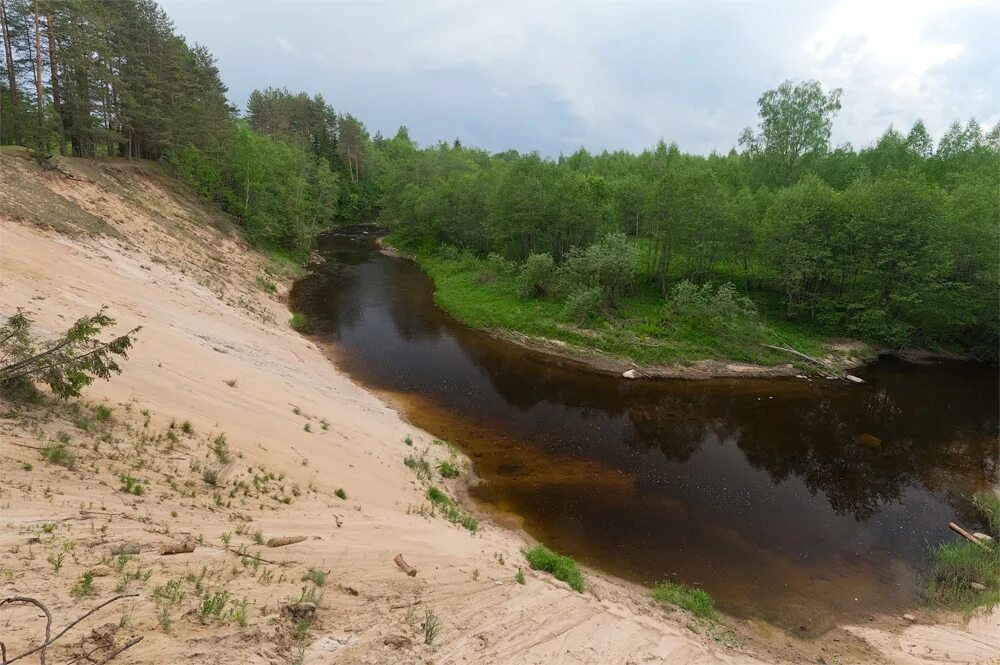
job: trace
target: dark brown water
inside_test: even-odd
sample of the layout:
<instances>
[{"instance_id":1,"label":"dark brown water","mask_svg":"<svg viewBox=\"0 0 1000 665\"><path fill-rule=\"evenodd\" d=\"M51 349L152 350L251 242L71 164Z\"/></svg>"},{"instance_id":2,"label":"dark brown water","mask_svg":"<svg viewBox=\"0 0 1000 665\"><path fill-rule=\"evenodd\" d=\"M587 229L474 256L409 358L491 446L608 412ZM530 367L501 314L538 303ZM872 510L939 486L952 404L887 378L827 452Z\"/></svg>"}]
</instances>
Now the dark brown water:
<instances>
[{"instance_id":1,"label":"dark brown water","mask_svg":"<svg viewBox=\"0 0 1000 665\"><path fill-rule=\"evenodd\" d=\"M330 236L322 242L328 265L295 285L295 306L307 312L321 336L333 342L339 365L356 379L399 400L414 424L461 446L475 460L477 473L484 481L473 496L494 508L520 516L527 531L546 544L598 568L644 584L667 578L707 589L721 609L738 617L758 617L788 629L815 634L838 622L859 620L879 612L896 612L918 601L918 575L931 546L950 538L949 520L979 528L968 496L998 480L998 375L996 366L956 363L914 365L886 359L860 371L864 385L818 380L629 381L568 367L465 328L433 306L433 285L412 262L378 254L371 240ZM857 442L861 433L881 438L879 447Z\"/></svg>"}]
</instances>

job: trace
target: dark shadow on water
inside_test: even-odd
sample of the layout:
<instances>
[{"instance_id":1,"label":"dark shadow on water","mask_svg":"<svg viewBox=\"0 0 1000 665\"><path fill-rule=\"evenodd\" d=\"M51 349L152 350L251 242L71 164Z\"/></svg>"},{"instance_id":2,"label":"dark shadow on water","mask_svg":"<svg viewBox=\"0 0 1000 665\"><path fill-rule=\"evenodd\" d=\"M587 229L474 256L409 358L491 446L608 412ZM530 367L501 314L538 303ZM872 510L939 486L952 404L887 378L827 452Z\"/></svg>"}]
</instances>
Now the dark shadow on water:
<instances>
[{"instance_id":1,"label":"dark shadow on water","mask_svg":"<svg viewBox=\"0 0 1000 665\"><path fill-rule=\"evenodd\" d=\"M881 611L897 611L917 600L917 571L930 547L951 537L946 524L953 519L976 527L968 496L998 480L998 380L995 366L955 363L914 365L886 359L862 370L863 386L820 380L627 381L567 367L461 326L433 306L433 286L412 262L378 254L370 239L327 238L320 250L329 258L326 267L295 284L295 307L307 313L319 334L337 344L340 366L362 383L401 398L413 423L462 446L473 458L483 483L474 492L479 500L523 517L526 529L539 539L601 569L643 583L672 579L707 588L722 609L738 616L756 616L807 635Z\"/></svg>"}]
</instances>

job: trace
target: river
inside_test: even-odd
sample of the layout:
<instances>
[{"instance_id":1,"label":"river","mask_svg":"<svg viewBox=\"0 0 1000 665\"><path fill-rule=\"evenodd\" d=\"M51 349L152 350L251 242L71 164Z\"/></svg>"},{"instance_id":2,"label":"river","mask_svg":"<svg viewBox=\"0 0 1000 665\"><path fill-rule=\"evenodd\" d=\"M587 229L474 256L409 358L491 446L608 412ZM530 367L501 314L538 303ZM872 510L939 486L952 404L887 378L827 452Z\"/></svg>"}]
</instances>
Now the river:
<instances>
[{"instance_id":1,"label":"river","mask_svg":"<svg viewBox=\"0 0 1000 665\"><path fill-rule=\"evenodd\" d=\"M705 588L723 611L740 618L755 617L799 634L815 635L840 622L861 621L879 612L899 612L919 602L921 569L932 546L951 538L949 520L981 529L968 497L998 481L998 374L996 366L965 363L910 364L886 358L855 372L867 381L862 386L819 379L629 380L587 372L466 328L433 306L433 284L412 262L379 253L372 238L329 235L320 240L326 264L294 285L293 305L308 315L318 336L328 342L337 364L357 381L395 400L413 424L459 446L472 459L481 482L471 493L484 509L515 517L532 537L595 568L647 586L663 578Z\"/></svg>"}]
</instances>

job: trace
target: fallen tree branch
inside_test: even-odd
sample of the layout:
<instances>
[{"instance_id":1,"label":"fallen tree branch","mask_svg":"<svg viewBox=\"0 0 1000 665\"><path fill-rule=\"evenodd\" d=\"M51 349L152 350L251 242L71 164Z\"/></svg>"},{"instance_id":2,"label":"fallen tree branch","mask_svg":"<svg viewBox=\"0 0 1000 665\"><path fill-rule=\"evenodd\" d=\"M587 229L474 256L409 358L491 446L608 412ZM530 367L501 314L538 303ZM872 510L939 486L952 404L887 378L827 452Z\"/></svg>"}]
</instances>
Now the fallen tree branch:
<instances>
[{"instance_id":1,"label":"fallen tree branch","mask_svg":"<svg viewBox=\"0 0 1000 665\"><path fill-rule=\"evenodd\" d=\"M222 548L241 558L246 557L258 561L262 563L276 565L284 567L291 564L296 564L299 562L290 560L282 561L276 561L264 558L254 554L244 551L236 550L229 548Z\"/></svg>"},{"instance_id":2,"label":"fallen tree branch","mask_svg":"<svg viewBox=\"0 0 1000 665\"><path fill-rule=\"evenodd\" d=\"M45 642L41 645L40 664L45 665L46 659L46 653L45 646L50 642L50 638L52 622L52 617L51 613L45 605L36 599L24 596L15 596L0 601L0 606L11 603L21 603L34 605L40 609L46 617ZM22 657L26 654L17 657L10 661L6 660L6 650L4 647L3 652L3 665Z\"/></svg>"},{"instance_id":3,"label":"fallen tree branch","mask_svg":"<svg viewBox=\"0 0 1000 665\"><path fill-rule=\"evenodd\" d=\"M102 664L110 661L126 650L137 644L143 640L144 636L140 636L131 640L130 640L118 648L109 653L101 662Z\"/></svg>"},{"instance_id":4,"label":"fallen tree branch","mask_svg":"<svg viewBox=\"0 0 1000 665\"><path fill-rule=\"evenodd\" d=\"M41 602L29 597L15 596L0 601L0 606L10 603L21 602L35 605L44 611L48 618L46 633L46 640L38 646L8 660L4 648L3 660L0 665L8 665L42 650L41 663L45 662L44 651L50 644L54 643L73 627L104 607L123 598L138 597L138 593L120 594L105 601L66 625L62 630L53 637L49 638L51 623L51 615L48 610Z\"/></svg>"}]
</instances>

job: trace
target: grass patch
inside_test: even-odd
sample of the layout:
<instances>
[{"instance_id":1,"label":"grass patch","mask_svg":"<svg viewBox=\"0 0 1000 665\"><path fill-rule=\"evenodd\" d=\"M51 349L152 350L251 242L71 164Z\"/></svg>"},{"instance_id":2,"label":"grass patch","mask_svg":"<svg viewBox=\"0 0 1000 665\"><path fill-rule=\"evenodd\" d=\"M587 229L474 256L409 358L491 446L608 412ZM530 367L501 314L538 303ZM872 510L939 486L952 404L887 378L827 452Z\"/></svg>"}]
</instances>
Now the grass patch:
<instances>
[{"instance_id":1,"label":"grass patch","mask_svg":"<svg viewBox=\"0 0 1000 665\"><path fill-rule=\"evenodd\" d=\"M776 343L775 335L767 332L762 339L724 335L691 321L681 320L666 313L667 300L654 285L638 284L632 292L621 298L613 314L614 326L602 314L583 326L567 311L565 298L525 298L521 296L516 273L495 272L487 261L464 254L456 258L423 252L418 248L405 247L406 251L415 253L418 264L434 280L436 304L457 319L473 328L515 331L529 336L558 340L577 347L599 351L612 356L652 364L686 363L704 359L733 360L768 365L784 364L794 360L786 354L760 346L758 342ZM762 294L750 293L760 306L762 323L792 347L812 356L824 356L824 341L830 334L812 325L784 320ZM732 275L718 274L711 278L717 284L734 281ZM491 273L491 280L480 279L483 273Z\"/></svg>"},{"instance_id":2,"label":"grass patch","mask_svg":"<svg viewBox=\"0 0 1000 665\"><path fill-rule=\"evenodd\" d=\"M1000 603L1000 547L983 548L963 540L943 544L933 551L927 585L928 603L933 606L965 611L969 614L978 607L991 608Z\"/></svg>"},{"instance_id":3,"label":"grass patch","mask_svg":"<svg viewBox=\"0 0 1000 665\"><path fill-rule=\"evenodd\" d=\"M343 500L347 500L347 495L344 489L342 488L338 488L334 493L337 497Z\"/></svg>"},{"instance_id":4,"label":"grass patch","mask_svg":"<svg viewBox=\"0 0 1000 665\"><path fill-rule=\"evenodd\" d=\"M683 608L696 616L715 621L718 617L711 595L700 589L694 589L685 585L664 581L653 588L652 597L657 603L674 605Z\"/></svg>"},{"instance_id":5,"label":"grass patch","mask_svg":"<svg viewBox=\"0 0 1000 665\"><path fill-rule=\"evenodd\" d=\"M568 556L560 555L539 544L532 548L523 551L524 555L532 569L548 572L558 579L565 582L577 592L582 592L584 587L583 577L575 560Z\"/></svg>"},{"instance_id":6,"label":"grass patch","mask_svg":"<svg viewBox=\"0 0 1000 665\"><path fill-rule=\"evenodd\" d=\"M122 485L120 489L123 493L132 494L138 496L144 494L144 489L140 480L124 473L120 478Z\"/></svg>"},{"instance_id":7,"label":"grass patch","mask_svg":"<svg viewBox=\"0 0 1000 665\"><path fill-rule=\"evenodd\" d=\"M213 441L212 446L212 450L219 462L225 464L230 461L231 457L227 440L224 433L220 433Z\"/></svg>"},{"instance_id":8,"label":"grass patch","mask_svg":"<svg viewBox=\"0 0 1000 665\"><path fill-rule=\"evenodd\" d=\"M445 478L454 478L459 476L460 472L458 466L454 461L449 459L441 462L438 466L439 473Z\"/></svg>"},{"instance_id":9,"label":"grass patch","mask_svg":"<svg viewBox=\"0 0 1000 665\"><path fill-rule=\"evenodd\" d=\"M445 493L435 486L428 487L427 497L433 504L444 507L453 505L453 503L449 497Z\"/></svg>"},{"instance_id":10,"label":"grass patch","mask_svg":"<svg viewBox=\"0 0 1000 665\"><path fill-rule=\"evenodd\" d=\"M429 479L431 475L431 468L429 463L422 454L420 457L406 456L403 461L406 466L415 472L419 479Z\"/></svg>"},{"instance_id":11,"label":"grass patch","mask_svg":"<svg viewBox=\"0 0 1000 665\"><path fill-rule=\"evenodd\" d=\"M302 576L302 581L310 581L318 587L325 586L328 574L328 572L317 569L310 568L306 574Z\"/></svg>"},{"instance_id":12,"label":"grass patch","mask_svg":"<svg viewBox=\"0 0 1000 665\"><path fill-rule=\"evenodd\" d=\"M981 515L990 533L995 539L1000 538L1000 496L991 491L983 491L976 493L973 497L973 504Z\"/></svg>"},{"instance_id":13,"label":"grass patch","mask_svg":"<svg viewBox=\"0 0 1000 665\"><path fill-rule=\"evenodd\" d=\"M57 465L72 470L75 466L75 458L64 443L50 443L41 448L40 453L42 459L48 463Z\"/></svg>"}]
</instances>

